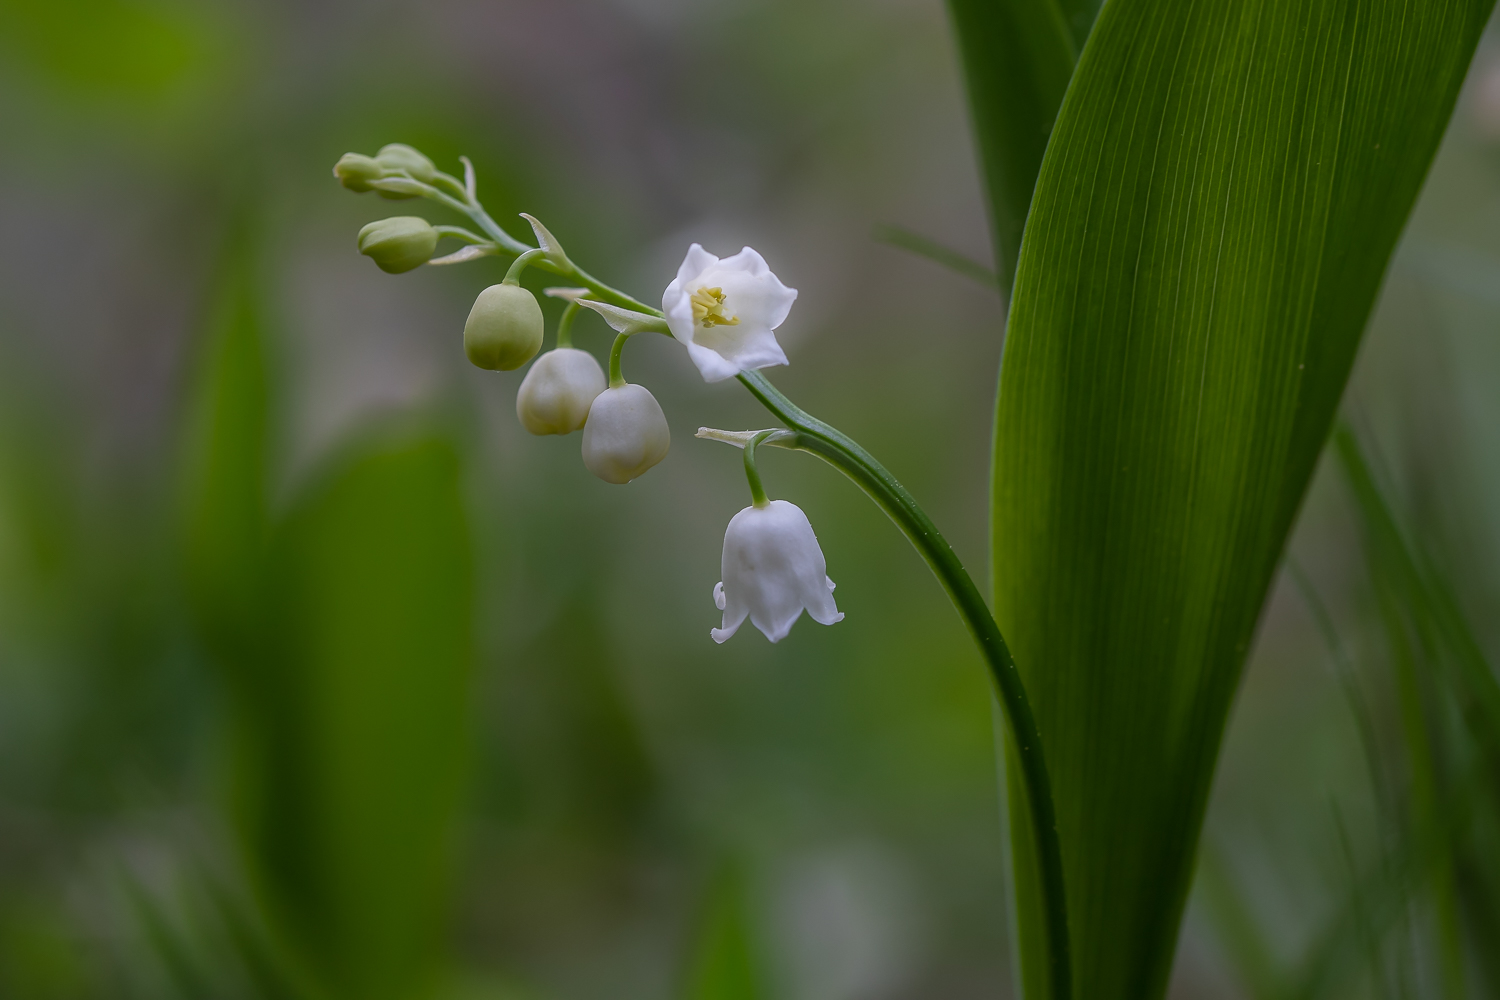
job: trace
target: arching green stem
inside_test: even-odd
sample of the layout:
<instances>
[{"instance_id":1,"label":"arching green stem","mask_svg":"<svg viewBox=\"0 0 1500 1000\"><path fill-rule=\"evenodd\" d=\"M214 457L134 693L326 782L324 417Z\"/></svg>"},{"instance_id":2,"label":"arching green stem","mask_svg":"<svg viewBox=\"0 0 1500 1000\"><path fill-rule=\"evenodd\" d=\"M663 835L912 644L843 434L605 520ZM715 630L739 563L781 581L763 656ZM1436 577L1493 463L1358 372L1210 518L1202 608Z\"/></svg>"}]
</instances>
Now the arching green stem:
<instances>
[{"instance_id":1,"label":"arching green stem","mask_svg":"<svg viewBox=\"0 0 1500 1000\"><path fill-rule=\"evenodd\" d=\"M581 307L573 300L564 309L557 328L556 344L557 348L572 348L572 325Z\"/></svg>"},{"instance_id":2,"label":"arching green stem","mask_svg":"<svg viewBox=\"0 0 1500 1000\"><path fill-rule=\"evenodd\" d=\"M494 243L500 252L521 255L535 249L511 235L496 223L465 184L443 173L433 185L407 178L401 178L406 190L441 204L470 218ZM535 261L534 266L574 281L590 289L599 299L623 307L660 317L662 312L602 282L570 261L561 264L545 257Z\"/></svg>"},{"instance_id":3,"label":"arching green stem","mask_svg":"<svg viewBox=\"0 0 1500 1000\"><path fill-rule=\"evenodd\" d=\"M620 333L616 338L612 346L608 364L609 384L610 388L619 388L627 384L623 376L621 368L621 357L624 346L629 338L630 334Z\"/></svg>"},{"instance_id":4,"label":"arching green stem","mask_svg":"<svg viewBox=\"0 0 1500 1000\"><path fill-rule=\"evenodd\" d=\"M862 447L841 432L797 407L757 371L740 373L739 381L771 412L797 434L791 438L774 440L773 445L813 453L844 473L886 512L926 561L943 586L983 656L995 682L1016 746L1039 858L1041 890L1046 918L1052 1000L1069 1000L1071 993L1071 963L1063 865L1050 782L1037 723L1011 653L979 590L935 525L900 483Z\"/></svg>"},{"instance_id":5,"label":"arching green stem","mask_svg":"<svg viewBox=\"0 0 1500 1000\"><path fill-rule=\"evenodd\" d=\"M752 497L753 505L758 508L767 507L770 502L765 491L758 471L756 459L756 446L778 431L766 430L755 435L745 446L743 455L745 471Z\"/></svg>"}]
</instances>

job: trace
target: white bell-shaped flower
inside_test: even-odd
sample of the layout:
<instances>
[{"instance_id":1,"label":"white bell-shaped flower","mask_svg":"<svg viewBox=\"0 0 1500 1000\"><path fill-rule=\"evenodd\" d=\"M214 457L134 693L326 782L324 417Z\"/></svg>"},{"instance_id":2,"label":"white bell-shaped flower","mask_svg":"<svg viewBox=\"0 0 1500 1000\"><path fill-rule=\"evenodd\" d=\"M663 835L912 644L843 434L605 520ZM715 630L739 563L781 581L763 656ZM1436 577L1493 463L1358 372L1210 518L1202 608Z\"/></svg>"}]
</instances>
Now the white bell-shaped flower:
<instances>
[{"instance_id":1,"label":"white bell-shaped flower","mask_svg":"<svg viewBox=\"0 0 1500 1000\"><path fill-rule=\"evenodd\" d=\"M582 458L587 469L602 480L614 484L626 484L641 475L665 458L670 442L670 432L662 409L652 394L641 385L625 384L603 390L592 402L582 435Z\"/></svg>"},{"instance_id":2,"label":"white bell-shaped flower","mask_svg":"<svg viewBox=\"0 0 1500 1000\"><path fill-rule=\"evenodd\" d=\"M604 371L591 353L563 346L543 354L530 368L519 389L516 404L518 418L529 432L536 435L567 434L584 427L593 401L607 386Z\"/></svg>"},{"instance_id":3,"label":"white bell-shaped flower","mask_svg":"<svg viewBox=\"0 0 1500 1000\"><path fill-rule=\"evenodd\" d=\"M714 589L714 602L724 613L721 628L711 630L712 639L722 644L734 634L747 618L774 643L786 636L804 609L816 621L827 626L843 620L844 615L838 611L832 594L835 584L826 574L826 561L805 512L789 501L773 500L762 506L750 506L737 513L726 529L721 568L723 579Z\"/></svg>"},{"instance_id":4,"label":"white bell-shaped flower","mask_svg":"<svg viewBox=\"0 0 1500 1000\"><path fill-rule=\"evenodd\" d=\"M663 295L663 309L670 332L688 349L689 356L707 382L721 381L748 370L789 363L774 333L788 315L798 293L781 282L756 251L748 247L723 261L695 243L691 246L676 276Z\"/></svg>"}]
</instances>

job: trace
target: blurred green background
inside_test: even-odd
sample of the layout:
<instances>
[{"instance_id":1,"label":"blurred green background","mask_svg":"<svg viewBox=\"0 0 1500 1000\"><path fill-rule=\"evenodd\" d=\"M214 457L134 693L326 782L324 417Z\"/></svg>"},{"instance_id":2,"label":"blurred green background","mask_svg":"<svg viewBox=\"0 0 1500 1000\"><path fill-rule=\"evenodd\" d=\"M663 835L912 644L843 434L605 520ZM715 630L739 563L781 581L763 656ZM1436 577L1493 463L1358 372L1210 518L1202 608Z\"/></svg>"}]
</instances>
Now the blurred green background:
<instances>
[{"instance_id":1,"label":"blurred green background","mask_svg":"<svg viewBox=\"0 0 1500 1000\"><path fill-rule=\"evenodd\" d=\"M625 367L663 402L675 440L666 462L630 487L605 486L582 469L577 438L530 438L513 416L519 376L470 369L458 345L472 297L503 273L494 261L391 277L354 252L354 233L371 218L432 209L348 194L328 174L339 154L409 141L451 171L469 154L490 213L523 237L518 211L539 215L585 268L649 302L694 240L723 255L753 244L801 295L781 337L794 364L770 374L800 404L859 439L904 481L982 578L990 423L1005 311L995 291L874 237L893 224L985 261L988 231L949 29L939 0L532 0L351 3L0 0L0 800L0 998L353 997L871 1000L1012 995L1003 829L987 677L937 584L881 514L825 466L772 450L761 462L769 490L809 512L848 620L834 629L803 622L776 647L748 629L722 648L709 640L723 526L747 500L737 452L692 439L697 426L762 427L768 418L736 384L704 385L680 350L658 337L631 345ZM1500 780L1477 765L1494 746L1466 712L1489 697L1500 627L1500 37L1482 47L1454 124L1392 270L1345 406L1351 433L1316 479L1262 627L1227 738L1172 988L1174 997L1500 995ZM604 357L609 331L584 316L576 342Z\"/></svg>"}]
</instances>

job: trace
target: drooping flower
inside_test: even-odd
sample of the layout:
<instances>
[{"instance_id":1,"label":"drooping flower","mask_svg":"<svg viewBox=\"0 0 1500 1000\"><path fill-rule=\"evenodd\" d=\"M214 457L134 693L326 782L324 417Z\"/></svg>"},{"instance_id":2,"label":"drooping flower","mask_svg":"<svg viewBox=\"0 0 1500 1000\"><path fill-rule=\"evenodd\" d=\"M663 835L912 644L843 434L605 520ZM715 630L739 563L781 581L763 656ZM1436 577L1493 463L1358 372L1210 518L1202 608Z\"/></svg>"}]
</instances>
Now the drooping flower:
<instances>
[{"instance_id":1,"label":"drooping flower","mask_svg":"<svg viewBox=\"0 0 1500 1000\"><path fill-rule=\"evenodd\" d=\"M604 371L591 353L573 348L560 347L541 355L527 372L517 394L517 415L526 430L535 435L567 434L584 427L592 402L607 386Z\"/></svg>"},{"instance_id":2,"label":"drooping flower","mask_svg":"<svg viewBox=\"0 0 1500 1000\"><path fill-rule=\"evenodd\" d=\"M714 601L723 614L722 628L710 630L712 638L719 643L727 641L748 618L773 644L787 635L804 608L812 619L827 626L841 621L844 615L838 611L832 594L835 584L826 574L826 562L805 512L786 500L773 500L762 506L747 507L734 516L726 530L721 567L723 579L714 589Z\"/></svg>"},{"instance_id":3,"label":"drooping flower","mask_svg":"<svg viewBox=\"0 0 1500 1000\"><path fill-rule=\"evenodd\" d=\"M663 295L663 308L670 331L687 349L690 357L707 382L721 381L748 370L789 363L773 332L787 317L798 293L781 282L754 249L746 247L732 257L721 260L695 243L691 246L676 276Z\"/></svg>"},{"instance_id":4,"label":"drooping flower","mask_svg":"<svg viewBox=\"0 0 1500 1000\"><path fill-rule=\"evenodd\" d=\"M662 409L652 394L643 386L629 383L606 389L593 400L583 431L582 456L587 469L602 480L614 484L625 484L642 475L666 456L670 443L670 432Z\"/></svg>"}]
</instances>

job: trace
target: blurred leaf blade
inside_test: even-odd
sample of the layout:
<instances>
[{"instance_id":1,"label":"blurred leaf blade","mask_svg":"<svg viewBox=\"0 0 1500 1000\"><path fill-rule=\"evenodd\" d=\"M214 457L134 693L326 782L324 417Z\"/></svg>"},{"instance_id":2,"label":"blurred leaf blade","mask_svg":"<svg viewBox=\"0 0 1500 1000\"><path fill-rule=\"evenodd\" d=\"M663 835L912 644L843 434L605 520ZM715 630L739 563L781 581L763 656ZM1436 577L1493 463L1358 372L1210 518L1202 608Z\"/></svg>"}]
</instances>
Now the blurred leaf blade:
<instances>
[{"instance_id":1,"label":"blurred leaf blade","mask_svg":"<svg viewBox=\"0 0 1500 1000\"><path fill-rule=\"evenodd\" d=\"M1366 560L1396 674L1399 713L1404 731L1409 815L1402 817L1408 838L1434 844L1426 909L1434 926L1438 966L1446 995L1466 995L1470 973L1464 955L1465 936L1476 942L1493 940L1491 915L1500 905L1500 891L1482 858L1494 857L1497 840L1485 819L1500 815L1500 684L1456 598L1452 584L1403 517L1353 429L1343 423L1335 430L1333 446L1363 529ZM1483 970L1489 949L1480 947L1478 968ZM1462 824L1446 819L1455 810L1464 818Z\"/></svg>"},{"instance_id":2,"label":"blurred leaf blade","mask_svg":"<svg viewBox=\"0 0 1500 1000\"><path fill-rule=\"evenodd\" d=\"M874 236L877 242L881 242L927 259L955 273L968 278L987 288L999 288L1003 293L998 276L983 264L953 249L912 231L896 226L884 225L876 228Z\"/></svg>"},{"instance_id":3,"label":"blurred leaf blade","mask_svg":"<svg viewBox=\"0 0 1500 1000\"><path fill-rule=\"evenodd\" d=\"M473 596L469 535L461 494L458 456L440 437L382 440L343 462L296 506L273 536L267 582L269 649L258 665L246 711L240 791L241 821L262 891L286 944L301 968L331 996L376 998L413 996L436 981L449 880L449 850L468 752Z\"/></svg>"},{"instance_id":4,"label":"blurred leaf blade","mask_svg":"<svg viewBox=\"0 0 1500 1000\"><path fill-rule=\"evenodd\" d=\"M267 484L270 390L266 337L251 242L242 231L231 236L225 252L193 394L189 402L183 483L183 573L198 628L217 656L232 658L251 641L258 598L258 577L268 525Z\"/></svg>"},{"instance_id":5,"label":"blurred leaf blade","mask_svg":"<svg viewBox=\"0 0 1500 1000\"><path fill-rule=\"evenodd\" d=\"M697 928L689 968L685 1000L761 1000L766 994L761 982L743 872L737 866L727 865L720 873L711 889Z\"/></svg>"},{"instance_id":6,"label":"blurred leaf blade","mask_svg":"<svg viewBox=\"0 0 1500 1000\"><path fill-rule=\"evenodd\" d=\"M995 244L996 269L1003 290L1010 288L1036 179L1054 122L1082 43L1069 25L1092 0L949 0L948 8L956 31L988 199Z\"/></svg>"},{"instance_id":7,"label":"blurred leaf blade","mask_svg":"<svg viewBox=\"0 0 1500 1000\"><path fill-rule=\"evenodd\" d=\"M1055 788L1067 873L1078 996L1159 997L1165 988L1201 820L1227 711L1277 559L1326 435L1389 257L1436 149L1492 2L1434 0L1415 13L1394 0L1219 0L1191 5L1114 0L1099 16L1062 108L1040 174L1014 293L997 412L993 499L997 618L1013 646L1037 712ZM1043 995L1042 962L1023 925L1038 920L1034 899L1020 899L1027 995Z\"/></svg>"}]
</instances>

